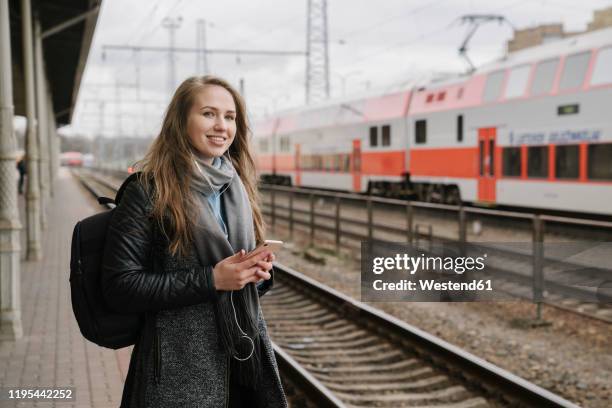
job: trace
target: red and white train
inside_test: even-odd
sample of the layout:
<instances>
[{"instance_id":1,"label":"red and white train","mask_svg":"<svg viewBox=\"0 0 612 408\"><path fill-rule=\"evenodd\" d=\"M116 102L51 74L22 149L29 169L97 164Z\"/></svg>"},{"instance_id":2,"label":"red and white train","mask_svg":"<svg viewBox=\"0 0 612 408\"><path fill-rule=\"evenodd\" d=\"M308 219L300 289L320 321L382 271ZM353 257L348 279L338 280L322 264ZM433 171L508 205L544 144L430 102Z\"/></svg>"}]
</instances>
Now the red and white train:
<instances>
[{"instance_id":1,"label":"red and white train","mask_svg":"<svg viewBox=\"0 0 612 408\"><path fill-rule=\"evenodd\" d=\"M425 201L455 203L459 201L612 215L612 28L591 32L515 52L468 75L420 84L405 90L377 96L336 102L279 114L254 125L254 140L258 169L262 178L274 182L299 186L399 196L411 195Z\"/></svg>"}]
</instances>

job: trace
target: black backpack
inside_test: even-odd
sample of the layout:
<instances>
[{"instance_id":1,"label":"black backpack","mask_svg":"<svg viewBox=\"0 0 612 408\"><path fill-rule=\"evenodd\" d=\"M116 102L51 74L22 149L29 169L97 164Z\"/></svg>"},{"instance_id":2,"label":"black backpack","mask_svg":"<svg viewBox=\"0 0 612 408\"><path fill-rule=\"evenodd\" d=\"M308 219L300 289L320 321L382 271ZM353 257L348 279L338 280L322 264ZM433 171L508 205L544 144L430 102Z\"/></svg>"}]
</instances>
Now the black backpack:
<instances>
[{"instance_id":1,"label":"black backpack","mask_svg":"<svg viewBox=\"0 0 612 408\"><path fill-rule=\"evenodd\" d=\"M144 322L144 314L118 314L107 307L103 297L101 285L101 271L107 228L115 208L88 217L76 223L72 238L70 269L70 278L72 305L73 311L82 335L88 340L106 348L117 349L135 344ZM118 204L127 185L137 178L138 172L132 174L123 182L116 195L115 200L104 197L99 197L98 202L103 205L113 203Z\"/></svg>"}]
</instances>

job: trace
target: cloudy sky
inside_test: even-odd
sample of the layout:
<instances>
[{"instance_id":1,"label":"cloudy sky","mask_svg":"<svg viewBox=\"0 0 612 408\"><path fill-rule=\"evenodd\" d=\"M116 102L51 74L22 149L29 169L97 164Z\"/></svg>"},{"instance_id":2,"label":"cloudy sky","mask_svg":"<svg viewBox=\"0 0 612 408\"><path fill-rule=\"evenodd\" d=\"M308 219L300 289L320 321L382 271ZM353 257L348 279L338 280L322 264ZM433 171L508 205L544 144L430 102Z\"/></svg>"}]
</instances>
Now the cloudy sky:
<instances>
[{"instance_id":1,"label":"cloudy sky","mask_svg":"<svg viewBox=\"0 0 612 408\"><path fill-rule=\"evenodd\" d=\"M163 26L164 19L181 22L175 31L175 47L196 48L198 20L205 20L207 49L304 51L306 47L307 0L123 0L104 0L80 92L72 129L67 131L94 136L100 134L110 137L120 135L149 136L157 132L170 92L169 55L165 52L103 50L104 46L115 45L168 47L171 31ZM457 50L469 28L458 20L465 14L502 14L518 29L545 23L563 22L567 31L581 31L592 18L593 10L612 6L611 0L328 0L328 26L331 96L337 97L393 88L405 82L441 72L460 72L466 69L466 63L458 57ZM257 119L276 111L303 105L305 101L304 83L306 62L303 56L243 56L208 55L209 72L224 77L237 86L242 78L250 116ZM470 44L469 56L478 66L503 55L506 41L512 37L512 28L506 24L489 23L478 30ZM190 53L175 53L175 87L183 79L198 72L197 55Z\"/></svg>"}]
</instances>

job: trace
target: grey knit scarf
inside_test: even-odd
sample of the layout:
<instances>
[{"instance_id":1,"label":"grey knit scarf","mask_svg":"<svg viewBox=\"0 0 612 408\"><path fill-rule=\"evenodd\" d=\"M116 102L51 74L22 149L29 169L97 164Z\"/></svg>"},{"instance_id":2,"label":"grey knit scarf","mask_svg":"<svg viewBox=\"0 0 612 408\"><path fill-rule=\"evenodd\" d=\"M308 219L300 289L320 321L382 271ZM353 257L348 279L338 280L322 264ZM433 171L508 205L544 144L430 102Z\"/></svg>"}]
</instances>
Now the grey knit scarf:
<instances>
[{"instance_id":1,"label":"grey knit scarf","mask_svg":"<svg viewBox=\"0 0 612 408\"><path fill-rule=\"evenodd\" d=\"M195 202L199 208L199 216L194 225L194 242L199 260L204 265L213 265L243 249L249 251L255 248L255 238L251 206L245 187L228 157L221 156L221 166L217 169L194 156L194 162L191 186ZM254 283L249 283L242 290L230 291L218 291L218 300L214 303L220 343L223 350L231 356L230 370L234 372L240 384L255 389L261 373L261 361L258 328L259 301L257 289ZM217 221L207 197L213 194L221 194L221 204L227 215L226 225L228 234L227 239ZM238 361L249 355L253 348L253 355L245 361ZM244 335L242 331L253 341L253 345Z\"/></svg>"}]
</instances>

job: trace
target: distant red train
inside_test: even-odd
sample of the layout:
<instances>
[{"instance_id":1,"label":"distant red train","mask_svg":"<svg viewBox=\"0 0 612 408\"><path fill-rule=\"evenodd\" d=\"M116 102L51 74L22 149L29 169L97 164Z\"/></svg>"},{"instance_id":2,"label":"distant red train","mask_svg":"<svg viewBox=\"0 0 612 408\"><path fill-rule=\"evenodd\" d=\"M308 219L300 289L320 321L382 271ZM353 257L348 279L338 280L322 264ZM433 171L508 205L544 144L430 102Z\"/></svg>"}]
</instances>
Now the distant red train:
<instances>
[{"instance_id":1,"label":"distant red train","mask_svg":"<svg viewBox=\"0 0 612 408\"><path fill-rule=\"evenodd\" d=\"M258 171L263 179L273 183L396 196L411 196L424 201L450 203L469 202L605 214L612 215L612 52L612 29L603 29L516 52L471 74L418 84L402 91L371 97L333 102L282 113L256 124L254 128L254 146L257 153Z\"/></svg>"},{"instance_id":2,"label":"distant red train","mask_svg":"<svg viewBox=\"0 0 612 408\"><path fill-rule=\"evenodd\" d=\"M80 152L74 152L64 152L60 154L60 162L62 166L78 167L82 167L84 162L84 155Z\"/></svg>"}]
</instances>

